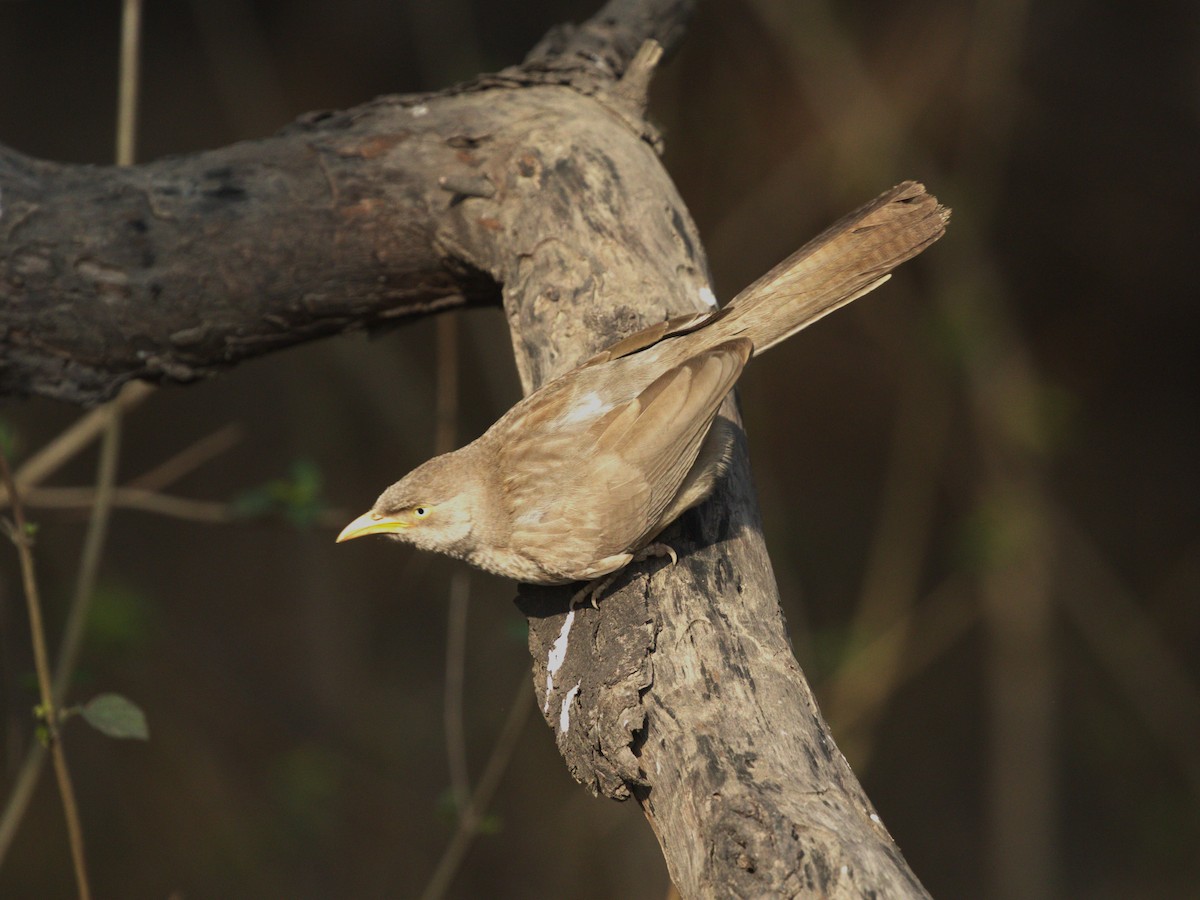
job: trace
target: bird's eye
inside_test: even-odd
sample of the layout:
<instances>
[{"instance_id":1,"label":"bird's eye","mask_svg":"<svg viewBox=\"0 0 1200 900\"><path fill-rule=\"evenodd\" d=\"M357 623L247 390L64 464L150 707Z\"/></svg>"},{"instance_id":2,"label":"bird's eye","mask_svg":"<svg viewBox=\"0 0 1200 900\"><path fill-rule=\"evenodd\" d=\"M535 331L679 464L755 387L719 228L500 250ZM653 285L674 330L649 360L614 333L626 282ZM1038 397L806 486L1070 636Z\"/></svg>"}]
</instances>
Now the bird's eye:
<instances>
[{"instance_id":1,"label":"bird's eye","mask_svg":"<svg viewBox=\"0 0 1200 900\"><path fill-rule=\"evenodd\" d=\"M419 518L423 518L427 516L429 512L428 508L423 506L417 506L413 511L415 515Z\"/></svg>"}]
</instances>

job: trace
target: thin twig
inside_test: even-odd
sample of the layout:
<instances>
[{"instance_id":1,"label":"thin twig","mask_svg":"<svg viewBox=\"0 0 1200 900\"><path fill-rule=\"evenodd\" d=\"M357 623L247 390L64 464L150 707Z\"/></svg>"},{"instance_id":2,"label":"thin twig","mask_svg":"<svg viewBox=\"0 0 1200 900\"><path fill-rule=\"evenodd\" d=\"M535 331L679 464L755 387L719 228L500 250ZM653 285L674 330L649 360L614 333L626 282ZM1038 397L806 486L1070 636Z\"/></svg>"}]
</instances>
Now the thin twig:
<instances>
[{"instance_id":1,"label":"thin twig","mask_svg":"<svg viewBox=\"0 0 1200 900\"><path fill-rule=\"evenodd\" d=\"M257 521L261 517L249 517L228 503L187 498L134 487L120 486L113 489L111 503L113 507L141 511L204 524L225 524L237 521ZM88 510L95 503L96 491L91 487L49 487L30 490L24 503L29 508L67 510ZM350 514L343 509L325 509L316 514L314 523L322 527L339 527Z\"/></svg>"},{"instance_id":2,"label":"thin twig","mask_svg":"<svg viewBox=\"0 0 1200 900\"><path fill-rule=\"evenodd\" d=\"M883 157L874 150L886 141L886 146L900 148L912 143L907 134L915 125L921 110L900 92L884 90L871 76L849 33L838 24L837 12L830 2L791 3L786 0L751 0L750 9L767 27L786 51L782 56L796 86L804 93L823 129L822 140L836 148L841 169L870 184L880 180Z\"/></svg>"},{"instance_id":3,"label":"thin twig","mask_svg":"<svg viewBox=\"0 0 1200 900\"><path fill-rule=\"evenodd\" d=\"M25 491L40 483L77 455L102 433L108 420L107 407L115 406L122 412L126 412L138 405L154 392L154 388L142 382L134 382L125 386L117 397L106 407L97 408L85 414L15 470L13 479L18 489ZM6 488L0 487L0 506L8 502L9 493Z\"/></svg>"},{"instance_id":4,"label":"thin twig","mask_svg":"<svg viewBox=\"0 0 1200 900\"><path fill-rule=\"evenodd\" d=\"M190 521L212 524L225 524L237 517L231 507L225 503L184 498L143 489L122 486L112 489L111 506L154 513ZM97 493L94 487L53 487L30 490L26 505L31 508L73 510L83 510L92 508L96 501Z\"/></svg>"},{"instance_id":5,"label":"thin twig","mask_svg":"<svg viewBox=\"0 0 1200 900\"><path fill-rule=\"evenodd\" d=\"M934 663L958 641L980 617L979 605L974 603L965 577L956 575L949 577L912 608L905 618L880 631L857 651L837 672L837 680L861 682L860 686L851 689L866 696L867 702L847 706L835 724L839 743L856 741L856 729L873 727L875 710L882 707L889 696ZM887 680L877 684L874 675L878 660L897 658L901 662ZM910 641L911 634L921 634L921 641ZM834 689L821 686L818 693L829 693Z\"/></svg>"},{"instance_id":6,"label":"thin twig","mask_svg":"<svg viewBox=\"0 0 1200 900\"><path fill-rule=\"evenodd\" d=\"M443 718L452 798L456 814L461 814L469 800L470 788L463 709L466 632L470 583L468 570L460 565L452 573L450 583Z\"/></svg>"},{"instance_id":7,"label":"thin twig","mask_svg":"<svg viewBox=\"0 0 1200 900\"><path fill-rule=\"evenodd\" d=\"M230 423L195 442L178 453L139 476L128 481L125 487L156 491L161 491L230 449L242 439L242 430L238 425Z\"/></svg>"},{"instance_id":8,"label":"thin twig","mask_svg":"<svg viewBox=\"0 0 1200 900\"><path fill-rule=\"evenodd\" d=\"M3 721L0 725L0 729L3 733L3 774L0 778L0 784L5 784L16 775L25 750L24 725L25 717L12 702L7 689L14 681L20 666L17 657L18 638L15 632L19 626L16 622L5 579L0 579L0 688L4 689L5 696L0 700L3 704Z\"/></svg>"},{"instance_id":9,"label":"thin twig","mask_svg":"<svg viewBox=\"0 0 1200 900\"><path fill-rule=\"evenodd\" d=\"M34 458L61 464L103 429L104 435L96 487L28 488L22 496L23 506L53 509L92 510L79 574L54 677L53 692L57 704L62 705L77 659L105 532L112 508L134 509L207 524L223 524L240 518L234 509L226 504L169 496L144 487L113 487L116 471L118 434L115 425L124 411L151 391L139 384L128 386L119 398L87 415L55 441L61 452ZM30 745L14 779L0 823L0 868L3 863L36 788L46 757L46 747L35 739ZM144 484L166 484L182 476L230 446L237 438L235 426L228 426L189 447L136 480ZM318 517L319 524L333 527L347 517L342 510L325 510ZM57 465L40 464L32 470L36 479L48 475ZM0 484L0 507L7 504L8 490Z\"/></svg>"},{"instance_id":10,"label":"thin twig","mask_svg":"<svg viewBox=\"0 0 1200 900\"><path fill-rule=\"evenodd\" d=\"M54 675L53 690L56 703L62 704L79 656L111 516L120 449L121 413L110 405L108 409L110 418L102 440L93 503L86 533L72 601L68 614Z\"/></svg>"},{"instance_id":11,"label":"thin twig","mask_svg":"<svg viewBox=\"0 0 1200 900\"><path fill-rule=\"evenodd\" d=\"M904 626L913 622L912 608L918 594L920 575L929 547L936 491L950 415L950 400L935 380L925 376L919 361L911 360L899 399L887 477L871 552L866 563L862 592L850 629L847 655L833 678L827 706L829 722L836 728L851 717L860 723L852 743L844 735L839 743L858 772L868 764L873 742L873 723L896 687L909 641L919 641L925 632L914 630L903 634ZM860 650L885 629L894 632L898 627L903 631L894 642L882 646L887 649L873 655L869 679L841 676L862 666Z\"/></svg>"},{"instance_id":12,"label":"thin twig","mask_svg":"<svg viewBox=\"0 0 1200 900\"><path fill-rule=\"evenodd\" d=\"M1061 787L1057 661L1054 651L1054 530L1047 521L1045 465L1031 446L1031 430L1019 421L1039 408L1039 378L1032 353L1008 310L1007 285L987 239L1007 196L1006 168L1012 151L1021 74L1019 62L1028 26L1030 0L988 0L975 6L967 52L956 166L958 176L972 186L970 214L959 219L959 242L940 257L935 295L945 317L962 335L961 365L984 470L980 506L999 511L997 526L1015 540L1008 553L995 553L981 579L980 592L988 628L986 663L990 750L987 790L988 868L992 894L1042 900L1060 892Z\"/></svg>"},{"instance_id":13,"label":"thin twig","mask_svg":"<svg viewBox=\"0 0 1200 900\"><path fill-rule=\"evenodd\" d=\"M1079 589L1063 593L1062 606L1067 617L1139 715L1186 776L1193 793L1200 798L1200 685L1192 675L1187 663L1118 577L1087 535L1065 510L1055 510L1054 523L1062 550L1061 563L1076 570L1070 579Z\"/></svg>"},{"instance_id":14,"label":"thin twig","mask_svg":"<svg viewBox=\"0 0 1200 900\"><path fill-rule=\"evenodd\" d=\"M989 774L990 862L994 893L1039 898L1052 896L1057 880L1056 844L1059 784L1054 713L1056 682L1051 651L1050 543L1044 522L1042 466L1006 420L1014 410L1030 410L1036 405L1037 375L1029 353L1006 308L1005 284L986 238L1005 188L1004 167L1011 149L1017 105L1010 101L1019 91L1018 61L1028 17L1029 0L990 0L976 7L969 44L955 175L972 187L970 207L957 220L957 238L935 257L936 296L946 321L962 332L961 363L988 484L981 492L980 504L1002 503L1009 517L1006 527L1027 526L1032 536L1010 558L994 561L979 585L989 625L988 671L992 761ZM842 30L822 3L824 29L802 29L794 33L816 46L831 47L843 59L833 93L818 91L814 99L819 110L824 97L891 97L860 63L852 43L838 39ZM901 121L885 115L872 117L874 140L858 138L838 155L844 170L862 174L875 168L863 148L877 145L904 146ZM931 154L913 153L920 169L938 170Z\"/></svg>"},{"instance_id":15,"label":"thin twig","mask_svg":"<svg viewBox=\"0 0 1200 900\"><path fill-rule=\"evenodd\" d=\"M142 0L123 0L118 85L118 103L115 156L117 165L132 165L134 161L139 95L139 72L142 14Z\"/></svg>"},{"instance_id":16,"label":"thin twig","mask_svg":"<svg viewBox=\"0 0 1200 900\"><path fill-rule=\"evenodd\" d=\"M459 567L451 577L449 593L443 719L452 800L457 814L462 815L470 796L470 785L463 711L463 698L465 682L466 628L469 604L469 575L465 569ZM455 316L443 315L437 319L437 376L435 418L435 454L440 455L452 451L456 442L458 407L458 321Z\"/></svg>"},{"instance_id":17,"label":"thin twig","mask_svg":"<svg viewBox=\"0 0 1200 900\"><path fill-rule=\"evenodd\" d=\"M120 430L120 412L115 403L102 408L110 414L102 444L92 508L72 604L69 610L52 683L52 694L56 707L61 707L78 659L112 509L112 497L119 456ZM31 799L45 760L45 748L41 742L33 741L23 761L0 824L0 865L3 860Z\"/></svg>"},{"instance_id":18,"label":"thin twig","mask_svg":"<svg viewBox=\"0 0 1200 900\"><path fill-rule=\"evenodd\" d=\"M6 459L0 453L0 476L11 498L14 526L10 528L10 536L18 552L28 612L36 673L41 701L40 717L45 728L46 739L53 761L66 823L79 896L83 900L89 900L91 895L87 874L82 831L72 781L60 737L39 595L35 572L28 526L16 487Z\"/></svg>"},{"instance_id":19,"label":"thin twig","mask_svg":"<svg viewBox=\"0 0 1200 900\"><path fill-rule=\"evenodd\" d=\"M474 792L458 820L455 832L445 849L434 873L421 896L421 900L440 900L452 882L471 843L478 832L479 826L515 750L517 742L533 708L530 697L528 673L523 672L518 680L516 690L510 704L509 712Z\"/></svg>"},{"instance_id":20,"label":"thin twig","mask_svg":"<svg viewBox=\"0 0 1200 900\"><path fill-rule=\"evenodd\" d=\"M92 510L83 556L54 678L53 693L57 704L62 705L75 664L94 586L104 529L112 509L123 504L185 519L211 523L228 521L233 515L222 505L124 489L114 489L118 455L119 431L104 424L104 413L113 424L128 407L122 400L129 395L127 388L120 398L88 415L88 433L93 422L105 429L95 488L29 488L22 499L26 507L31 507L30 498L41 498L47 508L63 507ZM15 777L0 824L0 868L31 800L46 758L46 747L35 739L30 745ZM235 426L227 426L191 446L139 478L142 491L148 491L151 485L170 483L229 447L238 438ZM148 396L149 391L137 390L138 397ZM73 440L61 446L83 446Z\"/></svg>"},{"instance_id":21,"label":"thin twig","mask_svg":"<svg viewBox=\"0 0 1200 900\"><path fill-rule=\"evenodd\" d=\"M0 817L0 868L2 868L8 851L16 835L17 831L31 800L39 779L46 756L46 746L38 740L34 739L24 757L8 797L3 813Z\"/></svg>"}]
</instances>

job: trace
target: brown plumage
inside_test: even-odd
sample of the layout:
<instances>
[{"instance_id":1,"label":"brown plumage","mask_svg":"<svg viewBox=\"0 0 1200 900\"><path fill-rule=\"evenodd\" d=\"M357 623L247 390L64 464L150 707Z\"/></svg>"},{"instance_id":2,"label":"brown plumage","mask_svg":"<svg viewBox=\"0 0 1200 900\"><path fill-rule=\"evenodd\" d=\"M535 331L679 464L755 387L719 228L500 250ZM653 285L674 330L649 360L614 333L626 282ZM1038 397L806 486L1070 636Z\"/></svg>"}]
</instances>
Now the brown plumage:
<instances>
[{"instance_id":1,"label":"brown plumage","mask_svg":"<svg viewBox=\"0 0 1200 900\"><path fill-rule=\"evenodd\" d=\"M460 449L428 461L385 490L368 513L346 526L338 541L378 532L465 560L481 568L525 582L555 584L598 578L621 569L678 515L707 497L726 466L732 437L729 424L716 413L748 360L828 313L881 285L893 268L919 253L943 234L948 213L920 184L905 182L838 222L746 289L722 310L671 319L624 339L520 401L478 439Z\"/></svg>"}]
</instances>

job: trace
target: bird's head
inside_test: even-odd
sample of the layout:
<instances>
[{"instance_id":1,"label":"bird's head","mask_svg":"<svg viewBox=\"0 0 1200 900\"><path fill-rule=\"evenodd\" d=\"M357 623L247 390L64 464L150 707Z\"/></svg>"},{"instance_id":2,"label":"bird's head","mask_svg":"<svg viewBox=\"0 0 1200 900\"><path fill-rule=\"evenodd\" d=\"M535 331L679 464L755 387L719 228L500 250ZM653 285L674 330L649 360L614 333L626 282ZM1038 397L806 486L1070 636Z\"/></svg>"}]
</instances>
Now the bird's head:
<instances>
[{"instance_id":1,"label":"bird's head","mask_svg":"<svg viewBox=\"0 0 1200 900\"><path fill-rule=\"evenodd\" d=\"M457 451L430 460L387 488L376 501L371 510L347 525L337 537L337 543L372 534L383 534L423 549L461 556L468 549L465 544L473 528L477 509L481 500L481 487L468 462Z\"/></svg>"}]
</instances>

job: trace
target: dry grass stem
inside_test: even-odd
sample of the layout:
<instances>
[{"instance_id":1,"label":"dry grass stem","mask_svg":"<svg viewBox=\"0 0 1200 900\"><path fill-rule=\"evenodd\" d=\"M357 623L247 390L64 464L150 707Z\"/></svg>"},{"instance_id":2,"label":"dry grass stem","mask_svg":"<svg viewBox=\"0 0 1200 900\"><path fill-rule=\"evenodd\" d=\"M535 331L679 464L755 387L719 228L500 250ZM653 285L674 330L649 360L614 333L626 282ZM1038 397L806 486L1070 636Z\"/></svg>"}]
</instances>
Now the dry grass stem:
<instances>
[{"instance_id":1,"label":"dry grass stem","mask_svg":"<svg viewBox=\"0 0 1200 900\"><path fill-rule=\"evenodd\" d=\"M58 712L54 698L44 626L32 552L30 531L7 460L0 453L0 477L10 497L14 521L6 524L18 553L30 626L36 673L41 703L38 715L45 729L46 742L53 761L65 818L79 897L83 900L89 900L91 895L87 872L82 830L72 780L59 733ZM13 836L25 810L17 807L10 801L0 821L0 833ZM8 844L0 846L0 859L5 854Z\"/></svg>"}]
</instances>

